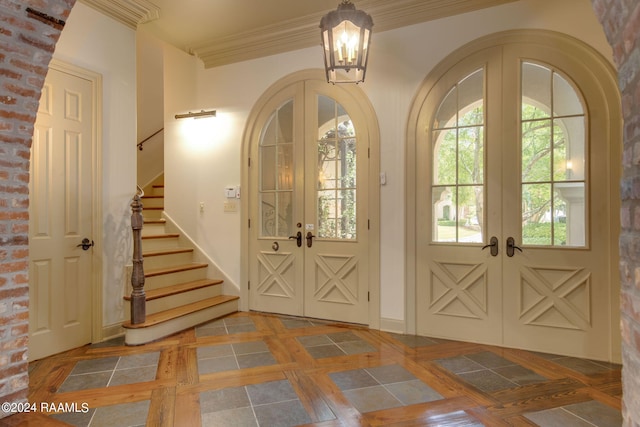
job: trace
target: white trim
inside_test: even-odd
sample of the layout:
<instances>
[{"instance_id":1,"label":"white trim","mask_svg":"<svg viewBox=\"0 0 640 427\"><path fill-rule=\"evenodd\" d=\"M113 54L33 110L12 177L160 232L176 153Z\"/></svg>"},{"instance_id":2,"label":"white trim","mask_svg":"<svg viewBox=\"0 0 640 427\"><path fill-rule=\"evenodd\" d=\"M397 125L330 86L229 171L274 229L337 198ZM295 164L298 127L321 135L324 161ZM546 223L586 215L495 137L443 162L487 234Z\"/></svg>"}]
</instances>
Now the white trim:
<instances>
[{"instance_id":1,"label":"white trim","mask_svg":"<svg viewBox=\"0 0 640 427\"><path fill-rule=\"evenodd\" d=\"M392 333L403 334L406 332L406 326L405 321L396 319L386 318L380 318L380 330L383 331Z\"/></svg>"}]
</instances>

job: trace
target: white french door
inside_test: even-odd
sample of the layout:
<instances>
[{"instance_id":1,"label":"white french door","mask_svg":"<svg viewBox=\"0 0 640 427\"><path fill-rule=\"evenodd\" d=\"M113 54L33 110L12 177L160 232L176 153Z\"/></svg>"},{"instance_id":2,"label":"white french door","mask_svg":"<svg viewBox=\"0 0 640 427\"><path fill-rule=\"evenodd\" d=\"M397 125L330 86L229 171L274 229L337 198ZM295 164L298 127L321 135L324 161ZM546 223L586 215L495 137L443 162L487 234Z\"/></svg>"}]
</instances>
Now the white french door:
<instances>
[{"instance_id":1,"label":"white french door","mask_svg":"<svg viewBox=\"0 0 640 427\"><path fill-rule=\"evenodd\" d=\"M256 128L261 129L252 142L250 171L251 195L249 242L250 272L249 307L253 310L368 324L368 268L369 246L367 205L368 191L368 158L369 138L365 120L356 102L344 89L313 80L307 80L290 85L267 102L258 117Z\"/></svg>"},{"instance_id":2,"label":"white french door","mask_svg":"<svg viewBox=\"0 0 640 427\"><path fill-rule=\"evenodd\" d=\"M598 83L582 64L561 52L523 43L484 49L463 59L442 76L427 98L425 116L428 126L423 144L417 146L418 158L430 166L417 170L416 212L425 214L416 216L417 243L417 329L420 334L542 351L603 359L610 358L611 245L612 221L610 205L610 145L607 119L597 111L603 95Z\"/></svg>"}]
</instances>

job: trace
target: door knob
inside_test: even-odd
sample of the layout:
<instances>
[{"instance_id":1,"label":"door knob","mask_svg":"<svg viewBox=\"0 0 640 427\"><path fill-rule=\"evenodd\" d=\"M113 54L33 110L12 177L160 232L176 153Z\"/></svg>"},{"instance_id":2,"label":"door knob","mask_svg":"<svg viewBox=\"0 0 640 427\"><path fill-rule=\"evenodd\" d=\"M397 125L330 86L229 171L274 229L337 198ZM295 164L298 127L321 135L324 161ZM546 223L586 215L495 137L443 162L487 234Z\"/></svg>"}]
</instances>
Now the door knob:
<instances>
[{"instance_id":1,"label":"door knob","mask_svg":"<svg viewBox=\"0 0 640 427\"><path fill-rule=\"evenodd\" d=\"M482 251L483 250L487 248L491 248L490 251L491 255L495 257L496 256L498 255L499 245L498 241L498 237L492 236L489 244L482 247Z\"/></svg>"},{"instance_id":2,"label":"door knob","mask_svg":"<svg viewBox=\"0 0 640 427\"><path fill-rule=\"evenodd\" d=\"M513 257L516 249L520 251L521 252L523 252L522 248L519 247L515 245L515 241L512 237L508 237L506 244L507 244L507 248L506 252L508 257Z\"/></svg>"},{"instance_id":3,"label":"door knob","mask_svg":"<svg viewBox=\"0 0 640 427\"><path fill-rule=\"evenodd\" d=\"M94 241L87 238L84 238L81 243L76 246L77 247L83 247L81 248L85 251L94 246Z\"/></svg>"},{"instance_id":4,"label":"door knob","mask_svg":"<svg viewBox=\"0 0 640 427\"><path fill-rule=\"evenodd\" d=\"M306 234L307 246L308 247L312 247L312 239L317 236L313 235L311 231L310 231Z\"/></svg>"},{"instance_id":5,"label":"door knob","mask_svg":"<svg viewBox=\"0 0 640 427\"><path fill-rule=\"evenodd\" d=\"M302 245L302 234L299 230L295 236L289 236L289 239L296 239L296 243L298 247L301 247Z\"/></svg>"}]
</instances>

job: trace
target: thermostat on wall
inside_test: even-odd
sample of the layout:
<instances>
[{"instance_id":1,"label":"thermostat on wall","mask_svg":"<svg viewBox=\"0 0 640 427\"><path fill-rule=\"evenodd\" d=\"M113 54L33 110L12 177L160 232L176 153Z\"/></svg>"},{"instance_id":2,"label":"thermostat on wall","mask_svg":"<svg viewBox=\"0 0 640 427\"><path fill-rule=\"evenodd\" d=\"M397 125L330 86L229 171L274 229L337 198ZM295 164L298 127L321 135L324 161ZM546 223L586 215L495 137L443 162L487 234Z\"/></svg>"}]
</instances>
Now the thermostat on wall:
<instances>
[{"instance_id":1,"label":"thermostat on wall","mask_svg":"<svg viewBox=\"0 0 640 427\"><path fill-rule=\"evenodd\" d=\"M230 187L225 187L225 196L228 198L240 198L240 187L238 186L228 186Z\"/></svg>"}]
</instances>

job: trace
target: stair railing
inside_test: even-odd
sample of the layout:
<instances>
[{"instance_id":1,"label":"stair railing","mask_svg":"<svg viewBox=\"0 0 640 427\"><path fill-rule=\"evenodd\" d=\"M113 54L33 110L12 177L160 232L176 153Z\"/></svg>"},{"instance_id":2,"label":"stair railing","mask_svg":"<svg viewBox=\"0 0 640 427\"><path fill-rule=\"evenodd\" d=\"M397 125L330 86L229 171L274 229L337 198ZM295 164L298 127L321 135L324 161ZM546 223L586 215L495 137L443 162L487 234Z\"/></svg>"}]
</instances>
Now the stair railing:
<instances>
[{"instance_id":1,"label":"stair railing","mask_svg":"<svg viewBox=\"0 0 640 427\"><path fill-rule=\"evenodd\" d=\"M146 297L144 289L144 285L145 279L144 274L142 250L142 237L143 219L142 215L143 205L140 198L144 196L144 192L138 185L137 190L138 190L131 203L132 214L131 217L131 224L133 235L133 257L132 255L133 266L131 278L132 289L131 298L131 324L137 324L144 323L146 319Z\"/></svg>"},{"instance_id":2,"label":"stair railing","mask_svg":"<svg viewBox=\"0 0 640 427\"><path fill-rule=\"evenodd\" d=\"M157 131L137 144L137 149L138 147L139 151L143 151L143 147L144 143L150 140L155 136L161 132L164 131L164 128L162 128Z\"/></svg>"}]
</instances>

